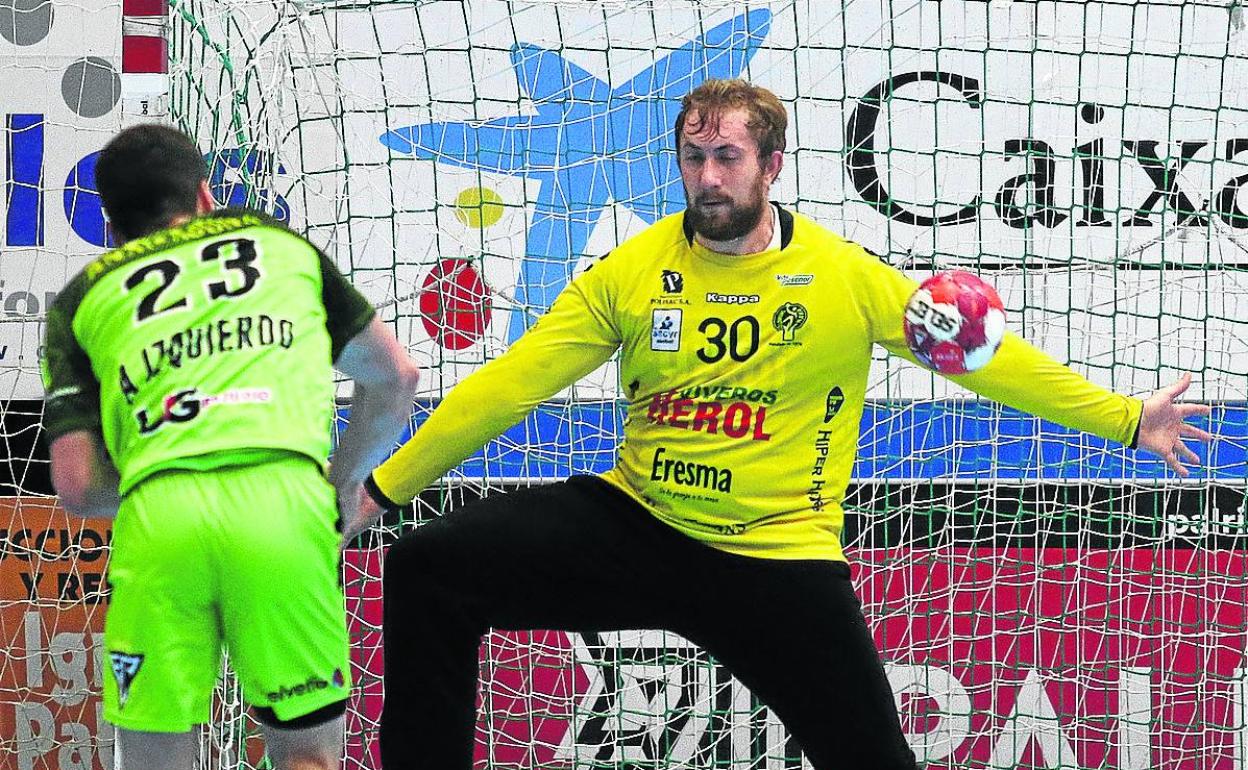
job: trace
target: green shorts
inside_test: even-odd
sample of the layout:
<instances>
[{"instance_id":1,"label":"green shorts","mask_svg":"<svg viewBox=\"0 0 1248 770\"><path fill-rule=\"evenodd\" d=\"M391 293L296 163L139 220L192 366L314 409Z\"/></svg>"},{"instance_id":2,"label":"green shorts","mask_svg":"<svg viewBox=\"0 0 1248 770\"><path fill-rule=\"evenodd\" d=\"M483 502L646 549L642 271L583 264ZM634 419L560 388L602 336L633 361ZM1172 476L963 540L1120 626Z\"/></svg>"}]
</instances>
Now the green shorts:
<instances>
[{"instance_id":1,"label":"green shorts","mask_svg":"<svg viewBox=\"0 0 1248 770\"><path fill-rule=\"evenodd\" d=\"M311 459L293 456L264 463L202 472L170 471L148 478L124 497L116 523L108 573L112 591L105 623L105 665L113 674L104 678L104 718L123 729L156 732L182 732L208 720L224 646L248 704L272 709L279 720L291 720L348 697L351 686L344 598L340 581L335 492Z\"/></svg>"}]
</instances>

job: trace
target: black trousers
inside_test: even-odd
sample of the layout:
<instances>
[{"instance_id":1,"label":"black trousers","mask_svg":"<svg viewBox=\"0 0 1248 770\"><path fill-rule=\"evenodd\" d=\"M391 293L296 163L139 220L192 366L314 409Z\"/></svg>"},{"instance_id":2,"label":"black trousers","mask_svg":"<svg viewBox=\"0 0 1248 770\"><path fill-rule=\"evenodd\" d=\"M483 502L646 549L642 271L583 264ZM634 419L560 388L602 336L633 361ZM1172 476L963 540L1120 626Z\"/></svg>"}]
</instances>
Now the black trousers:
<instances>
[{"instance_id":1,"label":"black trousers","mask_svg":"<svg viewBox=\"0 0 1248 770\"><path fill-rule=\"evenodd\" d=\"M384 574L385 703L379 736L385 770L468 770L472 766L479 646L488 629L594 631L661 629L679 633L714 656L778 716L818 770L915 770L915 757L905 741L889 685L844 564L825 561L789 561L749 558L721 552L692 540L654 518L629 497L595 477L574 477L568 481L488 498L406 533L388 550Z\"/></svg>"}]
</instances>

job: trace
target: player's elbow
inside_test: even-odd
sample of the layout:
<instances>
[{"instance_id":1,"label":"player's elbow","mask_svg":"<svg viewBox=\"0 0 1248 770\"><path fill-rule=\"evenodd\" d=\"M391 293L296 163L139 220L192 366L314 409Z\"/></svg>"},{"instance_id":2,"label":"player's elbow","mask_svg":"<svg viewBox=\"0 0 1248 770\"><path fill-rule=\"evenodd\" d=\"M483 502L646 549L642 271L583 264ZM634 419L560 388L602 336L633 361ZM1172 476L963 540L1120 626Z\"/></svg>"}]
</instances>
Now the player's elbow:
<instances>
[{"instance_id":1,"label":"player's elbow","mask_svg":"<svg viewBox=\"0 0 1248 770\"><path fill-rule=\"evenodd\" d=\"M397 394L411 395L415 392L420 378L420 368L405 355L392 357L383 366L379 366L367 372L367 376L356 377L357 384L379 392L391 392Z\"/></svg>"},{"instance_id":2,"label":"player's elbow","mask_svg":"<svg viewBox=\"0 0 1248 770\"><path fill-rule=\"evenodd\" d=\"M97 437L86 431L73 431L56 438L50 443L51 477L52 486L60 499L61 505L73 515L89 516L96 498L93 487L99 475L96 456L99 451Z\"/></svg>"},{"instance_id":3,"label":"player's elbow","mask_svg":"<svg viewBox=\"0 0 1248 770\"><path fill-rule=\"evenodd\" d=\"M405 357L388 360L387 365L373 368L355 379L356 395L357 399L367 394L372 398L379 398L393 402L409 404L416 391L420 378L420 368Z\"/></svg>"},{"instance_id":4,"label":"player's elbow","mask_svg":"<svg viewBox=\"0 0 1248 770\"><path fill-rule=\"evenodd\" d=\"M407 351L394 336L378 319L374 318L371 324L348 343L339 355L336 366L360 385L372 389L402 390L409 394L415 391L419 377L419 368L409 357Z\"/></svg>"},{"instance_id":5,"label":"player's elbow","mask_svg":"<svg viewBox=\"0 0 1248 770\"><path fill-rule=\"evenodd\" d=\"M392 385L401 392L408 394L414 393L418 386L420 378L420 369L418 365L405 355L395 364Z\"/></svg>"}]
</instances>

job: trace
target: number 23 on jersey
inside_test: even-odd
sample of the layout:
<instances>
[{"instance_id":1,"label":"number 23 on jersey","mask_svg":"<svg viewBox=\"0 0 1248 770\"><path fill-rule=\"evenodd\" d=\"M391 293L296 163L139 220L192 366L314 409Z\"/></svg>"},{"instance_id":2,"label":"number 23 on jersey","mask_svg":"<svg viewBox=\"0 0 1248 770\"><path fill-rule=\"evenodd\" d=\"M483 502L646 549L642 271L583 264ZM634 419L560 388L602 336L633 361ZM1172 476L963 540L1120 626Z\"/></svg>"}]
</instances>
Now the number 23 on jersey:
<instances>
[{"instance_id":1,"label":"number 23 on jersey","mask_svg":"<svg viewBox=\"0 0 1248 770\"><path fill-rule=\"evenodd\" d=\"M183 265L173 259L166 258L140 266L128 275L123 284L128 291L141 293L141 298L136 308L134 321L137 326L154 317L168 312L190 308L194 301L194 287L185 285ZM258 265L259 254L254 240L243 238L232 238L209 243L199 253L200 262L219 264L219 273L203 281L202 287L209 301L242 296L254 289L262 274Z\"/></svg>"}]
</instances>

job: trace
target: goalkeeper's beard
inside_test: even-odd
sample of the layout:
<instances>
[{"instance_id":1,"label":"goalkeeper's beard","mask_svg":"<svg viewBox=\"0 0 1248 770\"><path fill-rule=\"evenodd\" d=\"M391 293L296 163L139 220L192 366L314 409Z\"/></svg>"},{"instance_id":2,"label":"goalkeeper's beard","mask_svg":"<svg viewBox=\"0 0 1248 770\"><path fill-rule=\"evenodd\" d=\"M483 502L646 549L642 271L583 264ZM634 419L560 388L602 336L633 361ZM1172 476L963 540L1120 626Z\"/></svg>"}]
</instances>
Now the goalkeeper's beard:
<instances>
[{"instance_id":1,"label":"goalkeeper's beard","mask_svg":"<svg viewBox=\"0 0 1248 770\"><path fill-rule=\"evenodd\" d=\"M747 235L760 225L768 204L765 185L757 188L752 200L743 205L736 204L725 197L702 195L695 201L690 200L686 191L687 207L686 215L693 231L708 241L720 242L737 240ZM703 206L707 199L729 203L710 212L706 211Z\"/></svg>"}]
</instances>

